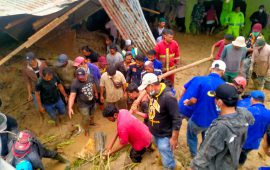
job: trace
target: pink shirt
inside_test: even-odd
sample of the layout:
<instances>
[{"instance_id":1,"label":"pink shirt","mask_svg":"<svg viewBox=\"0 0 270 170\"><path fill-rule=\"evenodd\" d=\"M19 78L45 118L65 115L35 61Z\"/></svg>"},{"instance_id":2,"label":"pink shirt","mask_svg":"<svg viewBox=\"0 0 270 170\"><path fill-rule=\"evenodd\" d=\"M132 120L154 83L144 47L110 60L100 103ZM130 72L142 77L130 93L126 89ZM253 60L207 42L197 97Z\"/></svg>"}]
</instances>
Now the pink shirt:
<instances>
[{"instance_id":1,"label":"pink shirt","mask_svg":"<svg viewBox=\"0 0 270 170\"><path fill-rule=\"evenodd\" d=\"M122 109L119 112L117 120L117 127L118 135L120 142L120 144L124 145L128 143L130 143L132 147L135 151L139 151L150 146L152 138L152 135L146 125L131 114L128 110Z\"/></svg>"},{"instance_id":2,"label":"pink shirt","mask_svg":"<svg viewBox=\"0 0 270 170\"><path fill-rule=\"evenodd\" d=\"M216 54L215 59L218 60L220 59L222 53L225 46L225 41L223 40L221 40L215 43L215 47L219 47L218 53Z\"/></svg>"}]
</instances>

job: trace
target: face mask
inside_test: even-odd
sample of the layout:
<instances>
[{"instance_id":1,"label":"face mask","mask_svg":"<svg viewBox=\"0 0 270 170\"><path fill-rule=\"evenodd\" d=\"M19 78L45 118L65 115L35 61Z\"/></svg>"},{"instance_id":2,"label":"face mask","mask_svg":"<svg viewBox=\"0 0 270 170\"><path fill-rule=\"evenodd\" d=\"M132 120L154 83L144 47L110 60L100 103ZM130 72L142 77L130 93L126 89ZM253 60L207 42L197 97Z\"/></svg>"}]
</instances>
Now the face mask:
<instances>
[{"instance_id":1,"label":"face mask","mask_svg":"<svg viewBox=\"0 0 270 170\"><path fill-rule=\"evenodd\" d=\"M259 32L252 32L252 33L256 38L259 34Z\"/></svg>"},{"instance_id":2,"label":"face mask","mask_svg":"<svg viewBox=\"0 0 270 170\"><path fill-rule=\"evenodd\" d=\"M149 93L150 96L154 96L155 94L155 90L151 90Z\"/></svg>"},{"instance_id":3,"label":"face mask","mask_svg":"<svg viewBox=\"0 0 270 170\"><path fill-rule=\"evenodd\" d=\"M259 12L262 13L263 13L264 10L263 9L259 9Z\"/></svg>"},{"instance_id":4,"label":"face mask","mask_svg":"<svg viewBox=\"0 0 270 170\"><path fill-rule=\"evenodd\" d=\"M220 109L218 105L216 105L216 109L218 113L219 114L221 110Z\"/></svg>"}]
</instances>

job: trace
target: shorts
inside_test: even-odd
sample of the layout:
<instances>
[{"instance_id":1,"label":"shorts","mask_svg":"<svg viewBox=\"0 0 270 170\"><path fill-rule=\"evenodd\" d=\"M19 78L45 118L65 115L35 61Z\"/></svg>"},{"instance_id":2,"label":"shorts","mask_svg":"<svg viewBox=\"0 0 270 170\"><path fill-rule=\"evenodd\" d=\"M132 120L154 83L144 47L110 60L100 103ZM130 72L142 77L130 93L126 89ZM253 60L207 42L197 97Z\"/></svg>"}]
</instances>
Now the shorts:
<instances>
[{"instance_id":1,"label":"shorts","mask_svg":"<svg viewBox=\"0 0 270 170\"><path fill-rule=\"evenodd\" d=\"M226 82L232 83L234 78L238 76L239 72L228 72L226 71L224 75L224 78Z\"/></svg>"},{"instance_id":2,"label":"shorts","mask_svg":"<svg viewBox=\"0 0 270 170\"><path fill-rule=\"evenodd\" d=\"M84 125L88 125L91 115L92 117L95 110L95 102L92 103L86 106L80 107L78 105L78 110L82 116L82 124Z\"/></svg>"}]
</instances>

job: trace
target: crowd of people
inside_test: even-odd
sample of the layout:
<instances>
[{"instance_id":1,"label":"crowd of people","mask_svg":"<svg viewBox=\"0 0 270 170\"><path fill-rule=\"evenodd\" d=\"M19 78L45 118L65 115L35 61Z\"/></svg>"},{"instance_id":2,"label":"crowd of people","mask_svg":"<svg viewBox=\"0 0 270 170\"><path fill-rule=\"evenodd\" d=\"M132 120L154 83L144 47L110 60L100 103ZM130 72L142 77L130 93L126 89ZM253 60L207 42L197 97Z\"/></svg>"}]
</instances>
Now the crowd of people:
<instances>
[{"instance_id":1,"label":"crowd of people","mask_svg":"<svg viewBox=\"0 0 270 170\"><path fill-rule=\"evenodd\" d=\"M209 69L210 74L205 76L196 76L182 86L177 97L174 87L174 73L164 78L161 75L174 69L180 64L179 44L174 40L174 31L167 28L166 19L161 17L158 25L153 34L157 42L156 46L145 54L141 53L132 40L126 40L124 49L117 42L117 31L111 30L111 34L105 38L106 50L106 55L100 55L88 46L81 47L81 55L72 60L65 53L58 56L53 66L49 66L47 62L38 58L34 52L27 52L25 55L27 63L23 71L28 95L27 100L33 102L40 115L41 119L45 120L46 113L55 124L60 126L64 116L68 115L71 120L75 111L80 113L85 136L89 137L89 132L95 123L94 115L98 107L109 121L117 123L117 130L113 138L104 151L104 155L111 155L130 144L131 148L129 157L133 162L138 163L142 161L144 153L156 148L159 152L163 167L167 169L177 169L177 162L174 158L174 150L178 148L179 133L183 119L187 119L187 142L192 159L190 169L235 169L244 164L250 151L259 148L261 140L265 140L266 146L263 147L268 155L268 143L270 147L270 111L265 106L266 97L263 89L270 90L270 47L265 40L262 33L262 28L266 25L258 19L260 13L252 15L252 31L248 37L239 36L239 30L243 22L241 18L244 14L239 14L241 9L237 6L234 12L230 12L228 16L230 22L240 22L229 24L228 31L224 38L213 45L211 51L213 61ZM45 169L40 159L44 157L58 160L64 163L69 162L57 152L46 149L30 131L18 131L18 126L16 120L6 114L0 114L0 130L4 132L9 131L17 134L15 140L10 134L0 133L1 157L5 159L13 166L19 169ZM215 22L227 22L219 19L212 5L206 13L201 0L199 0L192 13L192 27L198 34L201 30L201 24L206 14L208 35L213 33ZM253 81L255 90L248 93L246 88L249 81ZM202 135L202 141L198 150L198 134ZM179 13L178 24L183 27L182 20ZM113 22L106 24L106 28L113 28ZM118 137L120 142L115 146ZM183 6L186 1L180 1ZM218 52L214 55L217 48Z\"/></svg>"}]
</instances>

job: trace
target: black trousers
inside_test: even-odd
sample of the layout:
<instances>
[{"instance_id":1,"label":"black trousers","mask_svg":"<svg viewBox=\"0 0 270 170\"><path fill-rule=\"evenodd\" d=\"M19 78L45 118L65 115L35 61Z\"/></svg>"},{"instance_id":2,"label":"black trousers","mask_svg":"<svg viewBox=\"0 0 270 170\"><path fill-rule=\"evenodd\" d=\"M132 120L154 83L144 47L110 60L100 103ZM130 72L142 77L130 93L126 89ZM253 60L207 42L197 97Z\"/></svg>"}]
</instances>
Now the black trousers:
<instances>
[{"instance_id":1,"label":"black trousers","mask_svg":"<svg viewBox=\"0 0 270 170\"><path fill-rule=\"evenodd\" d=\"M130 157L132 161L132 162L136 163L140 163L142 159L142 155L146 152L146 148L145 148L140 151L136 151L132 148L130 152Z\"/></svg>"},{"instance_id":2,"label":"black trousers","mask_svg":"<svg viewBox=\"0 0 270 170\"><path fill-rule=\"evenodd\" d=\"M178 27L179 31L185 33L186 31L185 21L185 17L183 18L177 18L176 16L176 23Z\"/></svg>"},{"instance_id":3,"label":"black trousers","mask_svg":"<svg viewBox=\"0 0 270 170\"><path fill-rule=\"evenodd\" d=\"M249 149L242 149L239 160L239 164L242 165L244 164L247 158L248 153L252 150Z\"/></svg>"}]
</instances>

